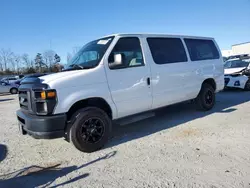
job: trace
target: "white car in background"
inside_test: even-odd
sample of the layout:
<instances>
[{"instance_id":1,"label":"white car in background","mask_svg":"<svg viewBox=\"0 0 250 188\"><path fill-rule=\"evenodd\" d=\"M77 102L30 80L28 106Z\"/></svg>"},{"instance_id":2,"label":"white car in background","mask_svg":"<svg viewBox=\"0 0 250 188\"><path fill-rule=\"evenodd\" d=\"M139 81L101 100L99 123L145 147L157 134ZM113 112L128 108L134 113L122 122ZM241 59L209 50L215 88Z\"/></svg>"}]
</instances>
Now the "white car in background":
<instances>
[{"instance_id":1,"label":"white car in background","mask_svg":"<svg viewBox=\"0 0 250 188\"><path fill-rule=\"evenodd\" d=\"M18 85L14 84L7 83L2 81L0 81L0 93L6 93L17 94L18 92Z\"/></svg>"},{"instance_id":2,"label":"white car in background","mask_svg":"<svg viewBox=\"0 0 250 188\"><path fill-rule=\"evenodd\" d=\"M247 56L249 57L243 59L241 58L237 58L231 59L225 62L224 66L225 84L225 88L239 88L250 91L250 56Z\"/></svg>"}]
</instances>

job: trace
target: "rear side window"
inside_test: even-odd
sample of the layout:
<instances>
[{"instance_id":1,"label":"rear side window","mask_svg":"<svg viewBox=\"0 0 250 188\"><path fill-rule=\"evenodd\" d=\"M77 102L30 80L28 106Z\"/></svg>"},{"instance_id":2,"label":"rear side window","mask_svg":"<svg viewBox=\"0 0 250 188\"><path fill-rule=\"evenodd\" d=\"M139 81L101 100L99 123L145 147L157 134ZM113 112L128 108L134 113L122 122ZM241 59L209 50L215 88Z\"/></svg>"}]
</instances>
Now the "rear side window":
<instances>
[{"instance_id":1,"label":"rear side window","mask_svg":"<svg viewBox=\"0 0 250 188\"><path fill-rule=\"evenodd\" d=\"M182 42L180 38L147 38L147 41L153 58L155 63L158 64L166 64L182 62L186 62L187 60L187 58L185 50Z\"/></svg>"},{"instance_id":2,"label":"rear side window","mask_svg":"<svg viewBox=\"0 0 250 188\"><path fill-rule=\"evenodd\" d=\"M194 39L184 39L185 42L187 46L190 57L192 61L207 60L215 59L219 59L219 53L213 41L212 40Z\"/></svg>"}]
</instances>

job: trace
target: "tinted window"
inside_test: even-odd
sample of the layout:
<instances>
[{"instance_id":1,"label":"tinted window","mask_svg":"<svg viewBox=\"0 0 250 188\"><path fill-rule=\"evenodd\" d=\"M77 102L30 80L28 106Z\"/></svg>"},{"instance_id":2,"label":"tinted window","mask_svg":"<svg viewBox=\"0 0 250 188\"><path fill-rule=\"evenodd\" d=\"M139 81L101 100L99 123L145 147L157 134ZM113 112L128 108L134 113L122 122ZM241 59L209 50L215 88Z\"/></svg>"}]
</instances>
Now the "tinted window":
<instances>
[{"instance_id":1,"label":"tinted window","mask_svg":"<svg viewBox=\"0 0 250 188\"><path fill-rule=\"evenodd\" d=\"M186 62L187 60L187 58L185 50L182 42L181 39L177 38L147 38L147 41L149 45L151 52L153 58L156 64L164 64L182 62Z\"/></svg>"},{"instance_id":2,"label":"tinted window","mask_svg":"<svg viewBox=\"0 0 250 188\"><path fill-rule=\"evenodd\" d=\"M184 39L188 49L190 57L192 61L205 60L214 59L218 59L219 57L219 53L213 41L211 40L192 39Z\"/></svg>"},{"instance_id":3,"label":"tinted window","mask_svg":"<svg viewBox=\"0 0 250 188\"><path fill-rule=\"evenodd\" d=\"M123 38L119 39L119 40L112 51L109 57L109 65L113 64L114 62L114 55L117 54L121 54L123 58L123 60L122 65L116 66L114 67L113 65L111 69L126 68L132 67L143 66L144 64L142 52L139 39L135 37L125 37L127 38Z\"/></svg>"}]
</instances>

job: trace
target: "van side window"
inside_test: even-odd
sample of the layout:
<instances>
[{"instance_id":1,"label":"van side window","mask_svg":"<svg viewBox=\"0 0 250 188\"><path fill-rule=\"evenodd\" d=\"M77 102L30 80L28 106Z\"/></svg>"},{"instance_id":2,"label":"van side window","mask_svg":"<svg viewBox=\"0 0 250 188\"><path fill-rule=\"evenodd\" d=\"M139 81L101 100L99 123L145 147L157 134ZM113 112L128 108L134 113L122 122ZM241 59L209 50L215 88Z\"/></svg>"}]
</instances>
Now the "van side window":
<instances>
[{"instance_id":1,"label":"van side window","mask_svg":"<svg viewBox=\"0 0 250 188\"><path fill-rule=\"evenodd\" d=\"M196 39L184 39L185 42L187 46L191 60L194 61L204 60L219 59L219 53L213 41L212 40Z\"/></svg>"},{"instance_id":2,"label":"van side window","mask_svg":"<svg viewBox=\"0 0 250 188\"><path fill-rule=\"evenodd\" d=\"M180 38L147 38L147 42L148 42L151 53L155 63L158 64L165 64L183 62L187 62L187 56L182 42Z\"/></svg>"},{"instance_id":3,"label":"van side window","mask_svg":"<svg viewBox=\"0 0 250 188\"><path fill-rule=\"evenodd\" d=\"M120 38L113 49L108 59L110 69L117 69L133 67L144 66L144 62L142 52L140 43L139 38L135 37L123 37L125 38ZM112 65L115 63L114 60L114 55L117 54L121 54L122 58L122 64L114 66Z\"/></svg>"}]
</instances>

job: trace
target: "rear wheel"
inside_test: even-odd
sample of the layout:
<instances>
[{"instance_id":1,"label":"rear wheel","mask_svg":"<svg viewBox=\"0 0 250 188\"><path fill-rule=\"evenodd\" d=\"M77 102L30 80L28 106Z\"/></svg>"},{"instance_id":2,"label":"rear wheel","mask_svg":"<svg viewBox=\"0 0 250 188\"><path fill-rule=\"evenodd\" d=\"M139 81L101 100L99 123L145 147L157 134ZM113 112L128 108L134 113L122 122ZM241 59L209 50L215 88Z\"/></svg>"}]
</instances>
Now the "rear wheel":
<instances>
[{"instance_id":1,"label":"rear wheel","mask_svg":"<svg viewBox=\"0 0 250 188\"><path fill-rule=\"evenodd\" d=\"M250 91L250 79L246 82L244 90L249 91Z\"/></svg>"},{"instance_id":2,"label":"rear wheel","mask_svg":"<svg viewBox=\"0 0 250 188\"><path fill-rule=\"evenodd\" d=\"M10 91L11 94L17 94L18 93L18 89L16 88L11 88Z\"/></svg>"},{"instance_id":3,"label":"rear wheel","mask_svg":"<svg viewBox=\"0 0 250 188\"><path fill-rule=\"evenodd\" d=\"M215 91L214 89L210 84L204 83L202 86L201 90L199 94L195 100L196 105L198 110L207 111L213 108L213 107L215 103Z\"/></svg>"},{"instance_id":4,"label":"rear wheel","mask_svg":"<svg viewBox=\"0 0 250 188\"><path fill-rule=\"evenodd\" d=\"M67 133L70 141L77 149L83 152L93 152L103 147L107 141L108 141L111 130L112 124L110 119L106 113L102 110L98 108L94 107L88 107L77 111L72 117L70 121L72 123L68 129L68 133Z\"/></svg>"}]
</instances>

